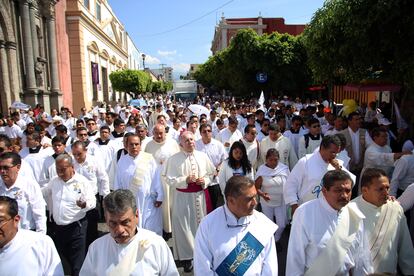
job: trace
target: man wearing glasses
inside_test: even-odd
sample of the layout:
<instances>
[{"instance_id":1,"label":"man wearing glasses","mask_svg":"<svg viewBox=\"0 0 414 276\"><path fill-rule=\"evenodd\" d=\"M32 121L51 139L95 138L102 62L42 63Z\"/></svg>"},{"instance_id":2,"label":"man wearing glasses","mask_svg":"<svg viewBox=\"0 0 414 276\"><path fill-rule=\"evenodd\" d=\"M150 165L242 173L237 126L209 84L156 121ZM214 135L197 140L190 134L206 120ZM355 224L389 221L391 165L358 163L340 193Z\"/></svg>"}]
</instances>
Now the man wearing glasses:
<instances>
[{"instance_id":1,"label":"man wearing glasses","mask_svg":"<svg viewBox=\"0 0 414 276\"><path fill-rule=\"evenodd\" d=\"M0 195L7 196L15 199L19 203L20 227L24 229L34 230L38 232L46 233L46 209L45 211L46 204L44 200L38 183L33 179L21 176L19 173L21 166L21 158L18 154L11 152L5 152L0 155L0 173L1 177L0 184Z\"/></svg>"},{"instance_id":2,"label":"man wearing glasses","mask_svg":"<svg viewBox=\"0 0 414 276\"><path fill-rule=\"evenodd\" d=\"M253 181L246 177L242 176L233 176L227 183L224 193L226 198L226 204L218 208L202 220L197 232L195 240L194 269L196 275L278 275L278 264L274 234L278 226L261 213L255 210L257 192Z\"/></svg>"},{"instance_id":3,"label":"man wearing glasses","mask_svg":"<svg viewBox=\"0 0 414 276\"><path fill-rule=\"evenodd\" d=\"M18 213L19 207L15 199L5 196L0 196L0 275L64 275L60 258L53 242L49 236L32 231L19 228L21 218Z\"/></svg>"}]
</instances>

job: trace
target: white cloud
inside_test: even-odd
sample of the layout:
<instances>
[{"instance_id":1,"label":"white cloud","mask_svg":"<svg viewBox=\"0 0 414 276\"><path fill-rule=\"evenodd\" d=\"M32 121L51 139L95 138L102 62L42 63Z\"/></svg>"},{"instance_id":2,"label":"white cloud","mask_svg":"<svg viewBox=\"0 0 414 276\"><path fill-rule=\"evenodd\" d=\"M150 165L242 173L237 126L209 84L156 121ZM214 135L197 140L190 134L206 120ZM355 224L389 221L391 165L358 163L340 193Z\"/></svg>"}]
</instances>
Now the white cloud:
<instances>
[{"instance_id":1,"label":"white cloud","mask_svg":"<svg viewBox=\"0 0 414 276\"><path fill-rule=\"evenodd\" d=\"M179 72L182 73L186 73L188 72L190 68L190 64L186 63L180 63L176 64L173 64L172 67L173 68L175 73Z\"/></svg>"},{"instance_id":2,"label":"white cloud","mask_svg":"<svg viewBox=\"0 0 414 276\"><path fill-rule=\"evenodd\" d=\"M153 65L157 64L157 65L161 63L161 62L158 58L150 56L151 55L146 55L145 59L145 63L149 65Z\"/></svg>"},{"instance_id":3,"label":"white cloud","mask_svg":"<svg viewBox=\"0 0 414 276\"><path fill-rule=\"evenodd\" d=\"M165 51L159 50L157 51L158 55L165 57L172 56L173 56L177 54L177 51L176 50L170 51Z\"/></svg>"}]
</instances>

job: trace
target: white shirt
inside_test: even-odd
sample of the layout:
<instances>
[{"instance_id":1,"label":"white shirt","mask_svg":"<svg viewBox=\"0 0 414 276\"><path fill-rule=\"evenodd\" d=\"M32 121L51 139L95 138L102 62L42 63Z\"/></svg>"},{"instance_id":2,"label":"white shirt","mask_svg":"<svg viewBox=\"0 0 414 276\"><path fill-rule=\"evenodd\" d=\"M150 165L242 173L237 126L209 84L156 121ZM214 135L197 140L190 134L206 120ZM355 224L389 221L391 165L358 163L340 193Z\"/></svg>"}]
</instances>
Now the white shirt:
<instances>
[{"instance_id":1,"label":"white shirt","mask_svg":"<svg viewBox=\"0 0 414 276\"><path fill-rule=\"evenodd\" d=\"M7 135L10 139L21 138L23 137L23 132L21 128L18 125L14 124L11 127L7 125L6 124L4 131L5 129L5 135Z\"/></svg>"},{"instance_id":2,"label":"white shirt","mask_svg":"<svg viewBox=\"0 0 414 276\"><path fill-rule=\"evenodd\" d=\"M232 132L227 128L225 128L220 131L218 135L217 140L224 144L227 142L231 144L230 145L228 148L230 148L233 142L238 141L242 138L242 133L237 129L233 132Z\"/></svg>"},{"instance_id":3,"label":"white shirt","mask_svg":"<svg viewBox=\"0 0 414 276\"><path fill-rule=\"evenodd\" d=\"M59 255L51 238L45 234L34 232L29 230L19 229L14 238L0 250L0 275L7 275L22 276L33 275L42 276L47 275L60 276L64 275L63 269Z\"/></svg>"},{"instance_id":4,"label":"white shirt","mask_svg":"<svg viewBox=\"0 0 414 276\"><path fill-rule=\"evenodd\" d=\"M93 142L97 145L101 152L102 159L103 165L106 171L109 172L111 166L111 162L115 156L116 151L115 148L114 142L111 140L110 139L106 145L102 144L99 144L99 140L98 139Z\"/></svg>"},{"instance_id":5,"label":"white shirt","mask_svg":"<svg viewBox=\"0 0 414 276\"><path fill-rule=\"evenodd\" d=\"M167 244L161 237L150 231L138 227L137 234L126 244L117 244L113 238L108 234L94 241L90 246L86 257L80 272L81 276L95 276L114 275L121 267L130 271L128 275L154 275L177 276L179 275L172 256L171 251ZM129 263L124 260L130 260L133 266L126 267Z\"/></svg>"},{"instance_id":6,"label":"white shirt","mask_svg":"<svg viewBox=\"0 0 414 276\"><path fill-rule=\"evenodd\" d=\"M414 183L414 155L405 155L395 162L395 166L392 177L390 185L390 195L396 196L398 189L405 190L410 184Z\"/></svg>"},{"instance_id":7,"label":"white shirt","mask_svg":"<svg viewBox=\"0 0 414 276\"><path fill-rule=\"evenodd\" d=\"M215 271L230 253L248 233L252 234L264 248L260 252L255 260L247 270L244 275L278 275L278 265L275 242L273 234L277 230L277 226L261 213L254 210L252 215L247 216L237 219L226 205L218 208L204 218L201 222L197 231L195 240L194 257L194 275L212 276L217 275ZM228 225L247 225L240 227L228 227Z\"/></svg>"},{"instance_id":8,"label":"white shirt","mask_svg":"<svg viewBox=\"0 0 414 276\"><path fill-rule=\"evenodd\" d=\"M400 204L405 212L411 209L414 205L414 183L407 187L403 193L397 200Z\"/></svg>"},{"instance_id":9,"label":"white shirt","mask_svg":"<svg viewBox=\"0 0 414 276\"><path fill-rule=\"evenodd\" d=\"M33 174L36 180L36 182L40 184L42 178L41 176L43 165L45 161L49 156L49 155L53 154L53 150L49 147L48 150L44 150L37 153L28 154L24 159L31 168L33 172Z\"/></svg>"},{"instance_id":10,"label":"white shirt","mask_svg":"<svg viewBox=\"0 0 414 276\"><path fill-rule=\"evenodd\" d=\"M316 198L320 195L321 187L321 181L326 172L335 169L332 165L324 161L319 151L312 154L309 154L299 160L291 172L284 187L284 200L287 205L301 204L312 199ZM351 177L354 184L356 177L343 167L342 170L348 173ZM342 165L342 161L338 160L339 164Z\"/></svg>"},{"instance_id":11,"label":"white shirt","mask_svg":"<svg viewBox=\"0 0 414 276\"><path fill-rule=\"evenodd\" d=\"M96 200L94 191L93 191L91 183L83 176L77 173L75 173L72 178L65 182L59 177L53 178L42 190L45 197L50 198L47 203L50 204L47 209L52 210L53 217L57 225L67 225L80 220L85 217L87 211L96 207ZM75 202L80 199L86 200L86 207L82 209Z\"/></svg>"},{"instance_id":12,"label":"white shirt","mask_svg":"<svg viewBox=\"0 0 414 276\"><path fill-rule=\"evenodd\" d=\"M109 186L109 178L107 173L101 162L93 156L86 154L86 158L84 162L80 164L74 159L73 164L74 162L74 167L76 172L82 175L89 180L92 185L92 188L95 195L98 194L104 197L110 193Z\"/></svg>"},{"instance_id":13,"label":"white shirt","mask_svg":"<svg viewBox=\"0 0 414 276\"><path fill-rule=\"evenodd\" d=\"M383 146L379 146L374 142L369 146L365 152L364 161L364 169L369 168L378 168L384 170L389 178L391 173L394 166L394 154L391 149L388 145ZM363 173L360 174L363 175Z\"/></svg>"},{"instance_id":14,"label":"white shirt","mask_svg":"<svg viewBox=\"0 0 414 276\"><path fill-rule=\"evenodd\" d=\"M213 138L212 138L211 142L205 145L202 139L196 141L196 150L203 152L208 156L210 160L216 168L220 166L225 159L226 159L228 155L222 143ZM219 176L215 177L214 177L212 182L210 186L219 184L218 177Z\"/></svg>"},{"instance_id":15,"label":"white shirt","mask_svg":"<svg viewBox=\"0 0 414 276\"><path fill-rule=\"evenodd\" d=\"M294 214L292 224L288 247L286 271L286 275L293 276L300 275L304 275L305 271L311 266L313 261L320 255L323 249L332 236L338 224L340 212L331 207L322 194L319 198L305 203L298 208ZM343 264L336 275L349 275L348 272L351 268L354 275L365 275L371 272L370 255L366 241L363 234L363 223L360 223L360 228L351 246L347 251Z\"/></svg>"},{"instance_id":16,"label":"white shirt","mask_svg":"<svg viewBox=\"0 0 414 276\"><path fill-rule=\"evenodd\" d=\"M18 202L19 214L21 218L19 226L23 229L34 229L38 232L46 233L46 203L43 198L42 193L39 186L36 182L31 179L26 178L20 175L20 172L14 184L8 189L1 178L0 181L0 195L7 196L13 198Z\"/></svg>"}]
</instances>

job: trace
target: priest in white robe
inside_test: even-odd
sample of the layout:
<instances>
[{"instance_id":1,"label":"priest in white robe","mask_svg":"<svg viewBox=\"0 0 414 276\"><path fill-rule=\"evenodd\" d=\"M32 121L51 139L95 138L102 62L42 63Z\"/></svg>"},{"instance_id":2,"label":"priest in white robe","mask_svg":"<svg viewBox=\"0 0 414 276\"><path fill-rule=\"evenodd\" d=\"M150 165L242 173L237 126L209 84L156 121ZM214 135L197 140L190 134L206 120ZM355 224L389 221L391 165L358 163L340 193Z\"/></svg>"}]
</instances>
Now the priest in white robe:
<instances>
[{"instance_id":1,"label":"priest in white robe","mask_svg":"<svg viewBox=\"0 0 414 276\"><path fill-rule=\"evenodd\" d=\"M209 204L209 196L206 189L211 182L216 171L215 167L206 154L195 150L194 134L187 131L181 135L180 144L183 150L170 157L163 169L162 176L167 184L176 189L172 206L172 230L174 241L173 250L175 259L183 261L185 273L192 271L192 267L191 260L193 259L194 241L196 231L201 220L207 213L206 199Z\"/></svg>"},{"instance_id":2,"label":"priest in white robe","mask_svg":"<svg viewBox=\"0 0 414 276\"><path fill-rule=\"evenodd\" d=\"M298 159L290 141L287 137L283 136L278 125L272 123L269 127L269 136L263 139L260 144L260 153L261 163L264 163L266 159L266 154L269 149L274 148L278 150L280 156L279 161L287 166L292 170L298 161Z\"/></svg>"},{"instance_id":3,"label":"priest in white robe","mask_svg":"<svg viewBox=\"0 0 414 276\"><path fill-rule=\"evenodd\" d=\"M392 176L392 172L394 167L394 162L402 156L406 154L411 154L411 152L407 152L393 153L391 149L387 144L388 138L388 134L386 130L381 128L377 128L372 131L372 135L373 143L369 146L365 152L364 159L364 163L363 168L361 174L361 178L366 168L376 168L384 170L389 178L393 177Z\"/></svg>"},{"instance_id":4,"label":"priest in white robe","mask_svg":"<svg viewBox=\"0 0 414 276\"><path fill-rule=\"evenodd\" d=\"M228 152L231 146L235 141L239 141L243 136L241 132L237 129L238 123L237 119L230 117L228 127L225 128L220 131L216 139L220 141L225 147Z\"/></svg>"},{"instance_id":5,"label":"priest in white robe","mask_svg":"<svg viewBox=\"0 0 414 276\"><path fill-rule=\"evenodd\" d=\"M154 275L177 276L179 275L172 256L171 251L165 241L153 232L138 227L139 214L134 196L131 191L121 189L110 193L103 201L106 223L109 229L110 233L94 241L89 248L87 255L80 271L80 275L89 276L96 276L111 275L115 276L128 275Z\"/></svg>"},{"instance_id":6,"label":"priest in white robe","mask_svg":"<svg viewBox=\"0 0 414 276\"><path fill-rule=\"evenodd\" d=\"M144 152L140 150L140 140L137 134L133 134L127 137L127 148L128 154L122 156L116 165L114 184L114 189L128 189L132 191L136 197L139 215L140 217L139 227L153 231L162 236L162 211L161 206L164 195L160 175L160 169L151 154Z\"/></svg>"},{"instance_id":7,"label":"priest in white robe","mask_svg":"<svg viewBox=\"0 0 414 276\"><path fill-rule=\"evenodd\" d=\"M397 265L404 275L413 275L414 271L414 250L406 220L403 209L398 202L388 200L389 180L384 171L380 169L371 168L366 170L360 181L362 194L353 200L358 207L365 216L364 223L364 231L368 238L369 242L368 246L370 250L375 273L385 273L393 275L397 273Z\"/></svg>"},{"instance_id":8,"label":"priest in white robe","mask_svg":"<svg viewBox=\"0 0 414 276\"><path fill-rule=\"evenodd\" d=\"M299 207L294 214L288 246L286 275L366 275L372 272L372 265L370 259L370 255L363 229L363 215L354 204L348 204L351 198L352 182L350 175L342 171L328 171L323 178L322 195L318 198L307 202Z\"/></svg>"},{"instance_id":9,"label":"priest in white robe","mask_svg":"<svg viewBox=\"0 0 414 276\"><path fill-rule=\"evenodd\" d=\"M34 275L48 275L59 276L64 275L60 258L52 239L47 235L24 229L19 229L20 217L17 213L19 207L16 200L6 196L0 196L0 226L2 233L0 236L0 275L15 275L19 276Z\"/></svg>"},{"instance_id":10,"label":"priest in white robe","mask_svg":"<svg viewBox=\"0 0 414 276\"><path fill-rule=\"evenodd\" d=\"M247 125L244 129L244 135L241 141L244 145L246 149L247 155L253 170L256 170L258 166L258 162L260 157L260 148L259 143L256 138L257 136L257 131L254 125Z\"/></svg>"},{"instance_id":11,"label":"priest in white robe","mask_svg":"<svg viewBox=\"0 0 414 276\"><path fill-rule=\"evenodd\" d=\"M150 153L154 158L157 163L160 167L164 164L169 157L176 153L180 151L178 143L174 139L167 137L165 126L161 124L156 124L153 129L153 136L151 141L147 143L145 148L145 152ZM162 185L164 193L162 208L163 218L163 228L164 232L168 233L172 233L171 224L171 200L173 195L170 191L170 187L162 180Z\"/></svg>"},{"instance_id":12,"label":"priest in white robe","mask_svg":"<svg viewBox=\"0 0 414 276\"><path fill-rule=\"evenodd\" d=\"M321 182L322 178L327 171L334 170L342 170L350 174L354 184L355 182L355 176L344 168L342 165L342 161L335 159L340 149L340 141L338 137L334 136L325 136L322 141L319 151L301 158L290 173L284 188L284 199L286 204L291 206L294 211L298 206L308 201L319 197L322 188L322 184Z\"/></svg>"},{"instance_id":13,"label":"priest in white robe","mask_svg":"<svg viewBox=\"0 0 414 276\"><path fill-rule=\"evenodd\" d=\"M234 176L228 182L225 189L226 205L219 207L202 220L196 235L195 244L194 265L195 275L278 275L278 265L275 241L273 235L278 226L261 213L254 209L257 203L256 198L256 189L252 180L243 176Z\"/></svg>"}]
</instances>

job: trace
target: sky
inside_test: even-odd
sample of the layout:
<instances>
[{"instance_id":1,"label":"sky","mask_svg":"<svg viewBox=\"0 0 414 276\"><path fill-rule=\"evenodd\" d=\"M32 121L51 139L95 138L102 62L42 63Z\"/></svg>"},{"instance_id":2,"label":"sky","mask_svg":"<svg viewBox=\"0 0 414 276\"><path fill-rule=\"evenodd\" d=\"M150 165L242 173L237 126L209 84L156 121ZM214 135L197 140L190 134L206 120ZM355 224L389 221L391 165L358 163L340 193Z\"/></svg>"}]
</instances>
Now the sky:
<instances>
[{"instance_id":1,"label":"sky","mask_svg":"<svg viewBox=\"0 0 414 276\"><path fill-rule=\"evenodd\" d=\"M161 0L157 1L151 0L108 0L110 6L129 34L140 52L146 54L145 65L150 68L161 68L161 63L174 68L174 75L185 75L189 69L189 64L205 62L211 54L210 50L216 25L224 13L225 18L257 17L261 14L265 18L281 17L285 18L285 24L304 24L309 23L315 11L323 5L323 0L201 0Z\"/></svg>"}]
</instances>

